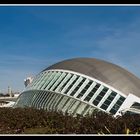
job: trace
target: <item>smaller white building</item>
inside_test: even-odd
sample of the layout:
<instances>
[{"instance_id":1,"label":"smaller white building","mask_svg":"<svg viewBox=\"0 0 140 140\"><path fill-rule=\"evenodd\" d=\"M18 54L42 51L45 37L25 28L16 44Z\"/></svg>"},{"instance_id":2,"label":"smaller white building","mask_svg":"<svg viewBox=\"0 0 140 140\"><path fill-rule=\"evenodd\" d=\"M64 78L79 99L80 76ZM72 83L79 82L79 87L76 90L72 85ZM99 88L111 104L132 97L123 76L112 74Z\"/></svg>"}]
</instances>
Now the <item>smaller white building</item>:
<instances>
[{"instance_id":1,"label":"smaller white building","mask_svg":"<svg viewBox=\"0 0 140 140\"><path fill-rule=\"evenodd\" d=\"M24 79L24 84L26 88L32 81L34 79L31 77L26 77L28 78Z\"/></svg>"}]
</instances>

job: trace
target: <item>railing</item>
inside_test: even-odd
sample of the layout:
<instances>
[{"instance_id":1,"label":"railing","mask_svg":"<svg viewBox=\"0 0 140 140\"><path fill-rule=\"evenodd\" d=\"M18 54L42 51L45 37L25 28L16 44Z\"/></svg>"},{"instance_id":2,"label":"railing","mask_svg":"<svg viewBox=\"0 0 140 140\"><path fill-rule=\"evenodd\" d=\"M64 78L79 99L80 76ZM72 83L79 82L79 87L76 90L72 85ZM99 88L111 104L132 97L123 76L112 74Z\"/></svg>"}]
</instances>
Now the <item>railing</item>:
<instances>
[{"instance_id":1,"label":"railing","mask_svg":"<svg viewBox=\"0 0 140 140\"><path fill-rule=\"evenodd\" d=\"M0 101L15 101L17 98L18 97L0 97Z\"/></svg>"},{"instance_id":2,"label":"railing","mask_svg":"<svg viewBox=\"0 0 140 140\"><path fill-rule=\"evenodd\" d=\"M129 108L135 108L140 110L140 106L132 106Z\"/></svg>"},{"instance_id":3,"label":"railing","mask_svg":"<svg viewBox=\"0 0 140 140\"><path fill-rule=\"evenodd\" d=\"M127 108L123 110L119 111L123 114L124 114L128 111L132 112L133 113L140 114L140 107L136 106L134 106L130 108ZM137 107L139 108L136 108Z\"/></svg>"}]
</instances>

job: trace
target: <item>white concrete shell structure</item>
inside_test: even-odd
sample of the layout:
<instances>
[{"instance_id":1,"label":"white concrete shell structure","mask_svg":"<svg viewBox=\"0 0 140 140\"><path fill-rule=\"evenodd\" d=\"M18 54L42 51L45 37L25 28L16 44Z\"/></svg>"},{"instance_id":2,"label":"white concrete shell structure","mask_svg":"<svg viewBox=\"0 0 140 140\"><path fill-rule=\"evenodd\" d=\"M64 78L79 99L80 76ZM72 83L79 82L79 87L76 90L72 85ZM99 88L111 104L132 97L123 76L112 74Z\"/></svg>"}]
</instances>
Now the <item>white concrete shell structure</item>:
<instances>
[{"instance_id":1,"label":"white concrete shell structure","mask_svg":"<svg viewBox=\"0 0 140 140\"><path fill-rule=\"evenodd\" d=\"M113 115L114 116L121 115L122 112L129 111L139 113L140 111L138 108L140 108L140 79L131 73L124 69L118 66L111 63L105 61L92 58L74 58L57 63L40 72L20 95L15 104L14 107L34 107L38 109L61 111L65 113L70 113L74 115L79 114L84 116L84 115L92 113L96 109L97 109Z\"/></svg>"}]
</instances>

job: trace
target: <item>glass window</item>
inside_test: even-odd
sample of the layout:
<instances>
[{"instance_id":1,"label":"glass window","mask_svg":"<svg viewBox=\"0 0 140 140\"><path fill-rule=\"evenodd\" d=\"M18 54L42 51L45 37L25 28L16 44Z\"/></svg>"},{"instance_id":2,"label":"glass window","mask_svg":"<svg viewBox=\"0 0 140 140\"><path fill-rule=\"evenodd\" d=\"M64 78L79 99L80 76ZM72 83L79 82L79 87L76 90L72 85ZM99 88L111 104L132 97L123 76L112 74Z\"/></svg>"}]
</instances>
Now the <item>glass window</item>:
<instances>
[{"instance_id":1,"label":"glass window","mask_svg":"<svg viewBox=\"0 0 140 140\"><path fill-rule=\"evenodd\" d=\"M50 82L55 76L56 72L52 72L51 76L50 76L48 80L47 78L47 82L46 82L44 87L43 88L43 89L47 89L46 88L50 83Z\"/></svg>"},{"instance_id":2,"label":"glass window","mask_svg":"<svg viewBox=\"0 0 140 140\"><path fill-rule=\"evenodd\" d=\"M119 99L119 100L123 102L125 99L125 98L121 96Z\"/></svg>"},{"instance_id":3,"label":"glass window","mask_svg":"<svg viewBox=\"0 0 140 140\"><path fill-rule=\"evenodd\" d=\"M111 93L101 106L102 109L106 110L107 108L111 103L117 94L116 92L111 92ZM106 107L104 107L105 104Z\"/></svg>"},{"instance_id":4,"label":"glass window","mask_svg":"<svg viewBox=\"0 0 140 140\"><path fill-rule=\"evenodd\" d=\"M52 80L51 83L50 87L48 89L49 91L54 84L55 84L58 79L62 74L61 72L58 72Z\"/></svg>"},{"instance_id":5,"label":"glass window","mask_svg":"<svg viewBox=\"0 0 140 140\"><path fill-rule=\"evenodd\" d=\"M121 96L115 104L110 111L110 113L115 114L118 110L122 104L124 102L125 98Z\"/></svg>"},{"instance_id":6,"label":"glass window","mask_svg":"<svg viewBox=\"0 0 140 140\"><path fill-rule=\"evenodd\" d=\"M93 88L91 92L95 93L100 86L101 85L97 83L95 87Z\"/></svg>"},{"instance_id":7,"label":"glass window","mask_svg":"<svg viewBox=\"0 0 140 140\"><path fill-rule=\"evenodd\" d=\"M92 98L94 94L100 86L101 85L97 83L96 85L86 97L84 100L84 101L88 101Z\"/></svg>"},{"instance_id":8,"label":"glass window","mask_svg":"<svg viewBox=\"0 0 140 140\"><path fill-rule=\"evenodd\" d=\"M87 78L83 78L83 80L76 86L80 88L82 84L83 84L86 79Z\"/></svg>"},{"instance_id":9,"label":"glass window","mask_svg":"<svg viewBox=\"0 0 140 140\"><path fill-rule=\"evenodd\" d=\"M98 100L94 100L93 103L94 105L98 105L99 101Z\"/></svg>"},{"instance_id":10,"label":"glass window","mask_svg":"<svg viewBox=\"0 0 140 140\"><path fill-rule=\"evenodd\" d=\"M107 86L106 88L105 86L102 91L102 92L106 93L108 90Z\"/></svg>"},{"instance_id":11,"label":"glass window","mask_svg":"<svg viewBox=\"0 0 140 140\"><path fill-rule=\"evenodd\" d=\"M70 80L72 78L73 74L71 76L67 78L65 82L59 90L60 93L67 84Z\"/></svg>"},{"instance_id":12,"label":"glass window","mask_svg":"<svg viewBox=\"0 0 140 140\"><path fill-rule=\"evenodd\" d=\"M77 97L77 98L81 98L88 89L92 83L92 81L89 81L87 85L85 87Z\"/></svg>"},{"instance_id":13,"label":"glass window","mask_svg":"<svg viewBox=\"0 0 140 140\"><path fill-rule=\"evenodd\" d=\"M53 90L54 91L58 88L56 87L60 87L59 86L64 79L67 75L66 75L61 79L62 80L58 82L56 86Z\"/></svg>"},{"instance_id":14,"label":"glass window","mask_svg":"<svg viewBox=\"0 0 140 140\"><path fill-rule=\"evenodd\" d=\"M77 77L69 86L65 92L64 91L65 95L72 87L78 79L80 77Z\"/></svg>"},{"instance_id":15,"label":"glass window","mask_svg":"<svg viewBox=\"0 0 140 140\"><path fill-rule=\"evenodd\" d=\"M104 87L103 89L95 99L93 102L94 105L98 105L98 104L101 100L108 90L108 88Z\"/></svg>"},{"instance_id":16,"label":"glass window","mask_svg":"<svg viewBox=\"0 0 140 140\"><path fill-rule=\"evenodd\" d=\"M107 99L108 100L105 100L104 104L108 105L109 107L109 105L111 102L111 101Z\"/></svg>"},{"instance_id":17,"label":"glass window","mask_svg":"<svg viewBox=\"0 0 140 140\"><path fill-rule=\"evenodd\" d=\"M110 113L114 114L118 111L112 108L110 111Z\"/></svg>"},{"instance_id":18,"label":"glass window","mask_svg":"<svg viewBox=\"0 0 140 140\"><path fill-rule=\"evenodd\" d=\"M87 85L86 84L85 89L88 89L93 82L91 81L89 81Z\"/></svg>"},{"instance_id":19,"label":"glass window","mask_svg":"<svg viewBox=\"0 0 140 140\"><path fill-rule=\"evenodd\" d=\"M97 96L96 99L98 101L100 101L102 98L102 96Z\"/></svg>"},{"instance_id":20,"label":"glass window","mask_svg":"<svg viewBox=\"0 0 140 140\"><path fill-rule=\"evenodd\" d=\"M85 77L77 86L72 92L70 95L73 96L78 90L84 82L86 79Z\"/></svg>"},{"instance_id":21,"label":"glass window","mask_svg":"<svg viewBox=\"0 0 140 140\"><path fill-rule=\"evenodd\" d=\"M104 104L100 107L105 110L106 110L108 106L109 105Z\"/></svg>"}]
</instances>

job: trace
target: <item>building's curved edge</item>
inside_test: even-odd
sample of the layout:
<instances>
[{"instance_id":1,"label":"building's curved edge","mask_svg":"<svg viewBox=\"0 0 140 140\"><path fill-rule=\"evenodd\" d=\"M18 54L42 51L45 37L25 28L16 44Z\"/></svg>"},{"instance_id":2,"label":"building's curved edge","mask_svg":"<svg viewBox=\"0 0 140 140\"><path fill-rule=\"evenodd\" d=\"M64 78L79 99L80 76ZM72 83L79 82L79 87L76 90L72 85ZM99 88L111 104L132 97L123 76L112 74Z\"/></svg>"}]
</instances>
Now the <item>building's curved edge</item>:
<instances>
[{"instance_id":1,"label":"building's curved edge","mask_svg":"<svg viewBox=\"0 0 140 140\"><path fill-rule=\"evenodd\" d=\"M76 105L73 102L79 102L79 104L85 104L95 109L95 108L101 111L111 114L114 116L122 115L121 114L125 110L129 108L132 110L134 104L138 102L138 106L140 106L140 98L136 96L132 93L124 93L118 89L117 89L102 81L84 73L81 73L76 71L64 69L60 69L54 68L56 69L46 69L39 73L27 87L25 91L23 91L21 95L18 99L15 105L16 106L22 106L22 104L25 106L39 108L47 109L48 110L52 109L61 110L68 112L70 108L69 105L72 107ZM55 100L56 102L57 100L57 96L58 96L62 97L62 101L61 104L53 105ZM79 114L81 114L76 111L73 111ZM23 97L24 101L21 101ZM54 108L49 106L55 106ZM66 104L64 102L67 100ZM62 106L61 108L62 104L64 104L63 107ZM49 102L49 104L46 103ZM65 109L62 108L64 107ZM72 105L71 104L72 101Z\"/></svg>"},{"instance_id":2,"label":"building's curved edge","mask_svg":"<svg viewBox=\"0 0 140 140\"><path fill-rule=\"evenodd\" d=\"M23 92L23 94L27 92L30 92L34 90L34 91L41 91L41 92L56 92L52 90L52 91L51 90L54 85L57 86L54 84L52 87L50 86L49 85L51 85L50 83L51 83L52 81L49 83L48 81L48 86L46 87L46 89L42 90L41 87L45 87L44 85L40 86L41 84L43 84L43 79L46 78L47 74L49 75L50 74L50 77L48 76L50 78L52 75L54 75L54 79L55 79L54 83L57 83L60 79L62 75L66 74L65 75L74 75L72 76L73 78L74 76L77 77L77 81L75 81L75 83L78 81L78 79L80 79L82 77L82 79L85 78L85 81L83 84L85 86L83 87L84 90L84 87L86 87L86 85L88 85L88 82L91 81L91 85L89 87L83 95L81 95L82 97L79 98L78 96L81 94L82 90L78 92L78 91L82 87L82 84L81 87L80 86L76 93L76 91L74 95L71 95L71 93L72 91L65 94L62 89L62 92L58 92L58 94L65 95L65 96L68 96L69 98L73 98L80 101L79 101L87 104L93 107L96 107L97 109L107 112L107 113L110 113L115 104L117 103L120 97L125 99L126 98L126 95L125 95L119 91L100 81L90 77L76 72L68 71L67 70L48 70L48 71L45 71L41 73L37 77L27 88L25 92ZM101 100L99 101L99 104L97 106L94 106L93 102L96 100L96 98L98 98L99 94L101 94L102 91L104 88L108 88L108 91L105 93L105 96L101 98ZM88 102L84 100L87 98L88 95L90 94L91 91L94 89L97 84L101 85L98 88L94 94L93 95L89 100ZM115 94L115 96L111 99L112 101L110 101L110 104L108 104L108 107L106 108L106 110L103 110L102 106L103 106L104 102L109 99L108 98L110 98L110 96L112 96L112 94ZM65 87L67 87L65 90L65 91L67 91L67 89L70 85L69 85L69 82L67 83L66 84ZM57 77L58 73L61 76L57 79L55 77ZM48 86L51 87L50 90L47 90ZM91 85L93 85L93 87L91 88ZM115 112L115 115L118 111ZM63 82L62 80L60 83ZM44 84L47 84L44 82ZM30 96L27 94L27 96ZM68 76L65 77L64 79ZM68 84L69 86L67 87ZM56 88L57 89L59 86ZM61 84L59 84L60 86ZM87 83L86 80L87 80ZM71 88L72 89L72 87ZM76 87L74 89L76 88Z\"/></svg>"},{"instance_id":3,"label":"building's curved edge","mask_svg":"<svg viewBox=\"0 0 140 140\"><path fill-rule=\"evenodd\" d=\"M69 70L77 72L82 73L89 76L99 80L119 90L127 95L130 93L132 93L140 97L139 91L140 89L140 79L134 75L134 74L119 66L110 62L106 62L108 61L92 58L72 58L74 59L69 59L62 61L50 66L42 71L54 69L62 69Z\"/></svg>"},{"instance_id":4,"label":"building's curved edge","mask_svg":"<svg viewBox=\"0 0 140 140\"><path fill-rule=\"evenodd\" d=\"M84 116L89 115L95 110L97 110L97 108L90 105L85 102L81 102L80 100L70 97L66 95L61 94L48 91L34 90L28 90L30 91L23 92L20 96L19 100L17 100L17 102L14 106L14 108L19 107L32 107L38 109L44 109L48 111L59 111L65 114L65 113L72 114L74 116L76 116L78 114ZM36 98L25 98L25 97L28 94L28 96L36 96ZM23 105L18 106L18 102ZM41 96L38 94L44 94ZM47 98L43 98L44 95ZM23 97L21 96L25 96L24 97ZM31 95L32 94L34 95ZM50 98L51 97L53 98ZM22 101L21 99L22 98Z\"/></svg>"}]
</instances>

